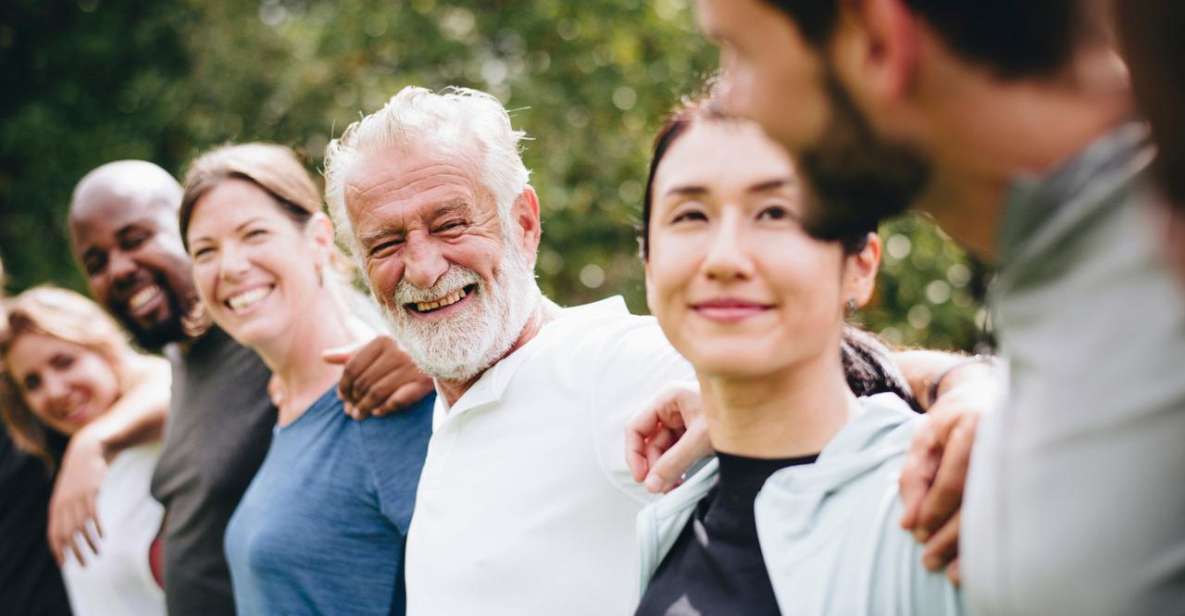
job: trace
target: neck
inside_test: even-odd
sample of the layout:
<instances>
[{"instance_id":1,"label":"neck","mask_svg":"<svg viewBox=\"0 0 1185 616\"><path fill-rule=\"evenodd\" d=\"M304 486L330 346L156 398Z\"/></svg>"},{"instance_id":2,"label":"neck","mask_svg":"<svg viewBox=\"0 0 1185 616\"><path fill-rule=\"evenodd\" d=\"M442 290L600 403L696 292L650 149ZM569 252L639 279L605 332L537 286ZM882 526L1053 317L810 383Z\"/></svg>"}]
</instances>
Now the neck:
<instances>
[{"instance_id":1,"label":"neck","mask_svg":"<svg viewBox=\"0 0 1185 616\"><path fill-rule=\"evenodd\" d=\"M763 458L785 458L816 454L846 425L858 403L845 382L839 353L833 353L777 373L750 378L739 378L698 374L713 449L735 455Z\"/></svg>"},{"instance_id":2,"label":"neck","mask_svg":"<svg viewBox=\"0 0 1185 616\"><path fill-rule=\"evenodd\" d=\"M928 189L919 202L919 208L933 215L938 225L982 258L991 259L996 256L998 231L1007 190L1019 176L1047 174L1076 155L1128 117L1131 108L1123 66L1108 49L1081 52L1079 60L1062 77L1004 82L981 74L968 79L937 71L928 82L941 84L930 93L934 119L927 148L934 163L934 175Z\"/></svg>"},{"instance_id":3,"label":"neck","mask_svg":"<svg viewBox=\"0 0 1185 616\"><path fill-rule=\"evenodd\" d=\"M540 301L518 337L512 345L493 365L508 357L535 337L546 323L558 316L560 307L548 298L540 295ZM449 407L455 404L489 368L487 367L470 378L463 380L450 380L436 379L436 388L439 395L443 396Z\"/></svg>"},{"instance_id":4,"label":"neck","mask_svg":"<svg viewBox=\"0 0 1185 616\"><path fill-rule=\"evenodd\" d=\"M295 420L332 385L341 379L342 367L325 362L321 355L326 349L348 345L358 340L358 334L350 329L345 312L326 293L318 295L318 300L303 313L280 338L254 348L273 373L273 378L281 393L278 403L280 425L285 425Z\"/></svg>"}]
</instances>

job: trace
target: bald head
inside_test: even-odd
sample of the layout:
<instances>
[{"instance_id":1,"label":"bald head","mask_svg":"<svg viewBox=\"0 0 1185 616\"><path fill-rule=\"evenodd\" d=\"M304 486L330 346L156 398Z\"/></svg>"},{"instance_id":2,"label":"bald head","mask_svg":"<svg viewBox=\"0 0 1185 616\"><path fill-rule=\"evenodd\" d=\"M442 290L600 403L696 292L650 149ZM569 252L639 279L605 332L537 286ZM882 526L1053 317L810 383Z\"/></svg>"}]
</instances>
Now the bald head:
<instances>
[{"instance_id":1,"label":"bald head","mask_svg":"<svg viewBox=\"0 0 1185 616\"><path fill-rule=\"evenodd\" d=\"M168 172L153 163L137 160L122 160L105 164L86 174L76 185L71 202L69 214L70 220L90 218L100 212L105 202L117 201L124 207L159 208L164 214L175 216L181 202L182 188Z\"/></svg>"},{"instance_id":2,"label":"bald head","mask_svg":"<svg viewBox=\"0 0 1185 616\"><path fill-rule=\"evenodd\" d=\"M182 196L182 188L171 175L157 165L144 161L124 160L102 165L84 176L75 187L68 217L72 250L87 276L92 294L110 313L121 321L145 348L156 348L185 337L182 319L194 306L196 299L189 258L182 245L178 229L177 215Z\"/></svg>"}]
</instances>

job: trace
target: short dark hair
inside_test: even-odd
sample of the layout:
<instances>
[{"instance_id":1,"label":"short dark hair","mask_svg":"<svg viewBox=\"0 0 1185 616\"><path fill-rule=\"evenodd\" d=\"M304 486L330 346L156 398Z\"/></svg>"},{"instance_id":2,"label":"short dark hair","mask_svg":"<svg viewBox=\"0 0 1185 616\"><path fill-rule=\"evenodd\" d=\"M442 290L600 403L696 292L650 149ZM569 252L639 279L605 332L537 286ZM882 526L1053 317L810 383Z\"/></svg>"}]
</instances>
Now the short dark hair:
<instances>
[{"instance_id":1,"label":"short dark hair","mask_svg":"<svg viewBox=\"0 0 1185 616\"><path fill-rule=\"evenodd\" d=\"M1086 21L1081 0L902 0L906 5L934 28L948 46L967 59L985 65L1002 78L1016 78L1048 75L1066 66L1072 56ZM838 20L840 0L764 0L792 17L804 39L819 48L830 38Z\"/></svg>"}]
</instances>

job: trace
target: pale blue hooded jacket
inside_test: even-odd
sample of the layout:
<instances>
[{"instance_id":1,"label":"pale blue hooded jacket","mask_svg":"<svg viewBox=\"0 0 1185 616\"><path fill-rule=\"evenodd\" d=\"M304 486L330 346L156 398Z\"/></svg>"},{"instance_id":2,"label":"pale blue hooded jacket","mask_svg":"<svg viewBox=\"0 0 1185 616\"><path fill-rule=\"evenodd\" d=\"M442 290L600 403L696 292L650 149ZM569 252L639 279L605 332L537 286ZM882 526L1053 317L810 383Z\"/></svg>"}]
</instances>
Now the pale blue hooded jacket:
<instances>
[{"instance_id":1,"label":"pale blue hooded jacket","mask_svg":"<svg viewBox=\"0 0 1185 616\"><path fill-rule=\"evenodd\" d=\"M898 525L903 511L897 480L908 446L921 418L894 394L882 394L860 399L862 410L823 450L814 464L783 468L768 479L755 500L755 514L759 542L781 613L808 616L899 615L903 616L958 615L965 613L960 593L939 573L929 572L922 567L922 546ZM644 509L638 517L643 592L666 553L670 550L700 501L717 482L718 464L714 459L681 486Z\"/></svg>"}]
</instances>

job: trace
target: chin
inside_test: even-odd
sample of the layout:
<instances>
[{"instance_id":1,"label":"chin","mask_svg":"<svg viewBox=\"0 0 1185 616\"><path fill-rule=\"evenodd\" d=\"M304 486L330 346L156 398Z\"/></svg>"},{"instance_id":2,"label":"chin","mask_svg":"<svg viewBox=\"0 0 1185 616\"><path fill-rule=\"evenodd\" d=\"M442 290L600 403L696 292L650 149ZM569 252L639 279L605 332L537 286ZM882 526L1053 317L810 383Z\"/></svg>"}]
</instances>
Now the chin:
<instances>
[{"instance_id":1,"label":"chin","mask_svg":"<svg viewBox=\"0 0 1185 616\"><path fill-rule=\"evenodd\" d=\"M699 346L683 354L693 366L697 373L705 376L731 378L754 378L764 376L774 371L774 359L769 353L763 352L755 345L749 344L746 348L736 342L722 345Z\"/></svg>"}]
</instances>

